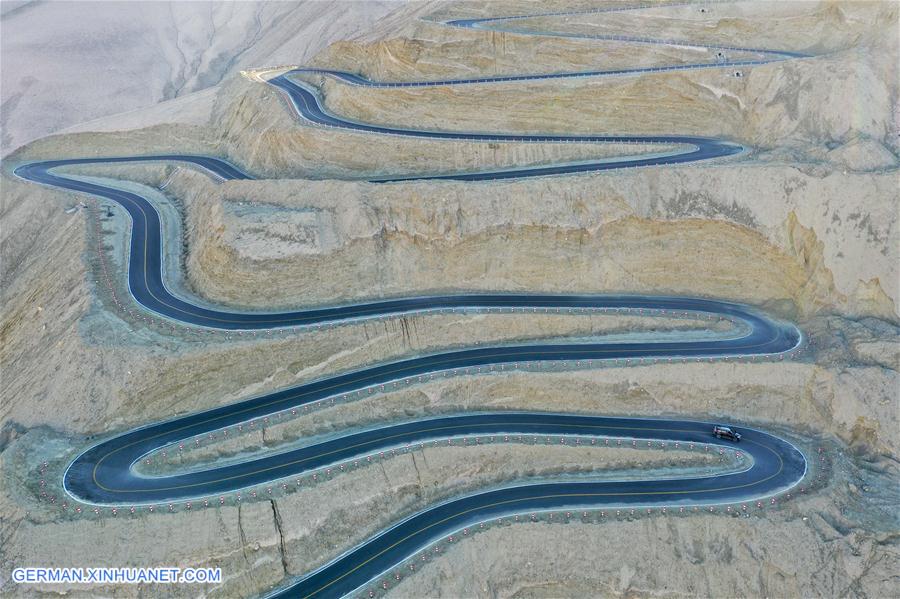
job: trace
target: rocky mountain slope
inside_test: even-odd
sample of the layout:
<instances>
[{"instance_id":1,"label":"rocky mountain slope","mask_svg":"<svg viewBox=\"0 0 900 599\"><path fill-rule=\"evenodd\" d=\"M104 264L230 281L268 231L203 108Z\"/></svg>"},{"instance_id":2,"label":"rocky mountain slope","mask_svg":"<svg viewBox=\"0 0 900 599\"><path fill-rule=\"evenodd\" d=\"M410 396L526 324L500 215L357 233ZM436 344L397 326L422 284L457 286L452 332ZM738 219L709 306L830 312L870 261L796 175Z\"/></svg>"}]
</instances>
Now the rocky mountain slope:
<instances>
[{"instance_id":1,"label":"rocky mountain slope","mask_svg":"<svg viewBox=\"0 0 900 599\"><path fill-rule=\"evenodd\" d=\"M730 137L752 148L745 156L711 164L493 183L426 182L380 185L364 182L371 174L449 171L580 159L612 151L587 145L443 143L318 129L296 121L283 98L252 73L234 75L210 92L195 120L179 101L31 143L4 160L0 201L2 264L0 494L0 582L3 592L29 597L60 589L9 585L10 568L29 563L73 565L72 556L107 565L220 565L228 575L224 585L203 589L210 596L256 596L338 554L354 542L430 502L482 484L588 471L613 474L623 468L704 467L673 453L605 454L556 448L551 455L529 447L428 449L292 492L275 487L271 499L188 512L75 517L38 498L40 463L58 468L92 436L231 401L374 362L463 344L608 335L696 326L684 321L649 322L598 316L424 315L258 339L205 333L132 317L115 306L98 268L98 250L112 263L119 298L128 223L121 211L69 210L85 198L24 183L10 175L18 161L69 156L181 152L225 156L264 180L221 183L179 165L109 166L76 169L79 175L121 180L158 201L172 245L173 286L206 301L253 308L307 305L434 291L497 289L709 295L750 303L798 324L810 344L800 361L665 365L472 376L426 384L326 409L288 425L268 427L231 446L209 446L197 457L208 460L239 450L277 450L293 439L382 422L485 408L665 415L730 420L785 432L815 459L803 493L745 513L636 516L503 525L465 540L390 588L392 596L728 595L885 597L897 588L900 347L900 243L897 203L897 7L888 3L777 3L779 8L716 2L712 15L675 8L580 20L571 26L690 36L727 34L743 45L773 43L771 33L820 56L745 69L740 79L716 70L628 78L407 90L370 90L311 77L332 110L353 118L464 129L698 133ZM357 40L334 44L310 62L384 78L407 79L582 68L603 59L611 65L689 60L692 52L443 27L420 18L534 12L533 1L403 5ZM131 597L134 589L110 586L103 594ZM197 589L167 588L170 596L194 596Z\"/></svg>"}]
</instances>

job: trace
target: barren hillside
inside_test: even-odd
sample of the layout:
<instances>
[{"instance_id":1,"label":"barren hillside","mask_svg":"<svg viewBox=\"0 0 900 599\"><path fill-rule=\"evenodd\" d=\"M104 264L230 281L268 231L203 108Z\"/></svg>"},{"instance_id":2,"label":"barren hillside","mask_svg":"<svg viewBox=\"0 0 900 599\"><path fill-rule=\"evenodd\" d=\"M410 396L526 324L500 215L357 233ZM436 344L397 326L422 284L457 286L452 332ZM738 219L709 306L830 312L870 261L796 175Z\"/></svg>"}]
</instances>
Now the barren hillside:
<instances>
[{"instance_id":1,"label":"barren hillside","mask_svg":"<svg viewBox=\"0 0 900 599\"><path fill-rule=\"evenodd\" d=\"M149 315L130 299L126 275L130 221L119 206L18 179L12 170L27 160L182 153L225 157L256 179L223 181L177 162L67 166L65 173L147 197L162 218L166 288L200 305L251 311L341 305L375 299L458 292L631 293L715 298L749 305L802 330L804 351L780 359L576 364L511 372L482 368L439 380L421 376L367 395L323 404L296 417L153 457L150 474L244 459L387 423L490 410L607 414L737 423L782 435L809 456L809 469L797 488L753 503L699 510L559 512L554 520L510 519L425 551L365 590L390 597L725 596L889 597L900 588L900 432L900 216L898 196L898 6L887 2L828 2L729 3L507 21L503 31L446 27L440 19L578 10L584 2L300 3L143 5L144 25L104 45L121 59L83 75L87 90L112 76L123 88L89 109L90 97L77 95L43 133L120 108L136 109L27 143L4 158L0 201L2 284L0 415L0 593L26 597L85 588L12 584L9 572L22 564L221 566L227 580L202 590L210 597L260 596L331 560L367 537L425 507L481 488L578 477L632 478L731 471L734 459L667 448L599 447L529 443L445 445L387 453L370 464L334 466L291 485L288 479L245 491L243 498L147 510L63 509L62 473L73 456L110 434L387 361L459 348L508 343L722 338L736 333L729 322L670 315L440 311L258 333L208 330ZM377 176L456 173L654 154L679 148L629 144L446 141L312 126L268 80L291 64L343 69L379 80L407 81L708 62L710 48L578 38L609 32L805 51L808 55L749 66L578 78L407 88L371 88L310 74L293 76L314 87L331 113L359 122L456 131L716 135L746 146L740 155L706 162L510 180L371 183ZM4 9L3 25L52 13L51 29L12 34L3 47L38 57L34 83L4 67L4 149L42 134L27 123L58 99L67 45L36 50L51 34L75 42L64 15L71 7L37 3ZM130 9L98 4L97 36L115 29ZM93 592L130 598L133 588L108 584ZM140 90L124 83L135 68L148 76ZM196 596L197 587L164 588L168 597ZM553 27L572 36L540 35Z\"/></svg>"},{"instance_id":2,"label":"barren hillside","mask_svg":"<svg viewBox=\"0 0 900 599\"><path fill-rule=\"evenodd\" d=\"M2 27L2 155L27 142L74 125L114 114L166 103L168 116L204 123L210 108L211 93L201 93L244 67L308 60L334 40L345 40L366 29L397 5L393 2L379 0L330 2L312 0L285 2L128 2L124 1L102 2L3 2ZM136 122L144 125L156 112L151 111Z\"/></svg>"}]
</instances>

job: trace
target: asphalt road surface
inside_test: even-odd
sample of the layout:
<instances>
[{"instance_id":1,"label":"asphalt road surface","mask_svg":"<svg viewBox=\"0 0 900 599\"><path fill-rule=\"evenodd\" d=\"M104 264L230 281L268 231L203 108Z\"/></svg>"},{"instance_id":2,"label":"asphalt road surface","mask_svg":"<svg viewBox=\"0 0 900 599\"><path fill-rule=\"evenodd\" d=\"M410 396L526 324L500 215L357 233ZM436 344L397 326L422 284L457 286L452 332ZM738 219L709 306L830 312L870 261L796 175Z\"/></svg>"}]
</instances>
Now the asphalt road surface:
<instances>
[{"instance_id":1,"label":"asphalt road surface","mask_svg":"<svg viewBox=\"0 0 900 599\"><path fill-rule=\"evenodd\" d=\"M403 181L430 180L484 181L582 173L625 168L672 165L737 155L745 149L740 145L723 140L693 136L542 135L475 133L400 128L363 123L337 116L326 110L312 85L292 79L288 73L270 79L269 83L284 92L300 117L317 125L370 133L396 135L429 139L483 142L577 143L685 144L687 149L663 154L614 160L584 161L560 165L505 169L492 171L426 175L395 176L373 179L374 182L386 183Z\"/></svg>"},{"instance_id":2,"label":"asphalt road surface","mask_svg":"<svg viewBox=\"0 0 900 599\"><path fill-rule=\"evenodd\" d=\"M386 451L415 451L417 447L463 438L478 443L498 443L511 436L591 439L591 443L636 439L704 447L726 444L712 438L712 423L662 419L631 419L569 414L500 412L457 415L399 423L337 435L313 444L226 465L156 476L136 472L136 465L155 452L200 437L217 436L300 414L317 402L348 401L432 379L464 374L546 368L561 362L581 368L599 362L617 364L784 357L803 341L798 328L775 320L747 306L704 298L490 293L412 297L286 312L242 312L201 306L166 289L162 269L163 243L159 215L151 202L139 194L66 175L59 170L72 165L154 161L187 162L223 180L253 178L236 167L212 156L170 155L93 158L35 162L19 166L14 173L30 181L105 198L125 208L132 221L128 274L128 288L139 305L163 317L198 327L231 330L266 330L427 311L473 309L509 313L604 311L727 319L739 325L737 334L697 340L600 343L539 343L462 349L408 358L346 372L226 406L161 422L101 440L75 458L64 475L64 487L73 497L88 503L120 505L158 503L227 496L233 502L238 491L377 456ZM806 459L791 443L767 433L743 427L740 449L750 458L746 469L717 475L622 481L573 480L509 486L476 493L430 507L390 527L276 593L283 596L337 596L353 591L437 540L494 518L566 508L677 506L747 501L775 494L796 484L806 472ZM679 144L682 149L655 155L531 168L408 177L385 177L377 182L421 179L489 180L563 174L652 165L671 165L734 155L744 148L724 140L692 136L610 136L530 135L444 131L389 127L346 119L326 111L314 87L295 78L302 73L335 77L349 84L377 87L410 87L475 84L561 78L637 75L647 72L753 65L804 56L798 53L730 47L729 51L757 53L758 58L645 68L414 82L375 82L353 73L323 69L298 69L268 81L284 93L300 117L319 126L344 128L365 133L490 142ZM479 29L523 17L453 20L447 25ZM623 36L587 36L548 33L568 37L698 46L675 40L652 40Z\"/></svg>"},{"instance_id":3,"label":"asphalt road surface","mask_svg":"<svg viewBox=\"0 0 900 599\"><path fill-rule=\"evenodd\" d=\"M248 313L209 309L170 294L163 282L161 229L154 205L138 194L53 173L52 169L74 164L161 160L190 162L224 179L249 177L229 164L215 158L169 155L164 156L41 162L18 167L16 174L32 181L96 195L115 201L127 210L133 221L128 273L132 295L149 310L184 323L224 329L267 329L430 310L478 309L511 313L602 311L723 318L738 324L742 334L705 340L616 343L523 344L464 349L399 360L333 376L219 408L154 424L103 440L78 456L66 471L63 485L72 496L84 502L121 505L171 502L228 495L233 503L234 491L294 477L383 451L467 435L483 437L516 434L571 435L600 438L635 438L699 444L715 442L711 434L712 424L661 419L647 420L536 413L489 413L421 420L338 436L320 443L225 466L163 476L138 475L134 466L155 451L213 433L219 439L227 429L238 435L244 424L264 422L265 418L290 418L316 402L331 400L350 401L402 385L458 374L540 367L561 361L586 366L596 361L686 361L783 355L801 344L800 330L739 304L700 298L593 295L515 294L466 294L408 298L282 313ZM495 516L568 507L677 505L744 501L773 494L798 482L806 471L805 457L790 443L766 433L744 428L741 447L752 459L752 467L742 472L708 477L617 482L565 481L536 485L519 485L483 492L432 507L374 537L284 590L284 596L335 596L349 592L436 539Z\"/></svg>"},{"instance_id":4,"label":"asphalt road surface","mask_svg":"<svg viewBox=\"0 0 900 599\"><path fill-rule=\"evenodd\" d=\"M560 436L598 439L633 439L682 444L685 450L693 446L699 451L721 444L712 436L712 423L659 419L631 419L563 414L506 412L462 415L412 421L341 435L316 444L219 468L162 477L138 476L131 469L145 454L164 445L215 430L221 437L220 427L242 421L244 403L227 408L155 425L104 442L79 457L65 474L68 492L90 502L125 504L141 501L163 502L197 497L198 493L217 503L217 495L230 493L237 487L258 487L275 479L292 481L313 471L326 478L325 468L373 458L377 462L382 451L409 452L430 444L447 445L447 440L467 437L467 444L492 444L515 435L540 435L538 443L560 444ZM751 466L741 471L710 476L626 481L568 481L510 486L477 493L427 508L373 537L284 591L283 596L334 596L348 593L435 541L494 518L549 510L612 507L670 507L750 501L788 489L802 478L806 470L805 456L793 445L771 434L739 427L743 437L740 444L721 443L750 457ZM301 405L332 392L303 387L284 397L267 397L268 410Z\"/></svg>"}]
</instances>

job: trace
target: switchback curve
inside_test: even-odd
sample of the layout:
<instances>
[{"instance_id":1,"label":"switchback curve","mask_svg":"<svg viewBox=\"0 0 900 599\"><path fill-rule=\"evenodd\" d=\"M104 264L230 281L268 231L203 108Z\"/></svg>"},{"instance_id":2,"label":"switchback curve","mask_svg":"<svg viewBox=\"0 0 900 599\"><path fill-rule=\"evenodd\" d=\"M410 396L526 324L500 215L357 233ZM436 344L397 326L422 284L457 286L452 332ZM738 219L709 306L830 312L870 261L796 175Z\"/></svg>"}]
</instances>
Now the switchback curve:
<instances>
[{"instance_id":1,"label":"switchback curve","mask_svg":"<svg viewBox=\"0 0 900 599\"><path fill-rule=\"evenodd\" d=\"M411 298L282 313L247 313L205 308L167 291L160 266L163 247L159 217L151 203L138 194L54 173L54 168L80 164L158 160L189 162L223 179L246 179L251 177L222 160L203 156L167 155L143 157L73 159L25 164L16 169L16 175L32 181L104 197L123 205L133 222L128 271L130 291L142 306L163 316L193 325L223 329L266 329L419 311L472 307L518 311L552 308L579 309L634 309L644 311L705 313L743 322L749 332L741 337L691 342L539 344L468 349L406 359L346 373L227 406L144 427L102 441L79 455L65 472L65 488L78 499L97 504L172 501L224 492L298 474L372 451L467 434L530 433L649 439L703 443L709 440L710 423L534 413L498 413L458 416L393 425L335 438L311 446L219 468L160 477L139 476L133 467L142 457L170 443L332 397L353 398L397 380L448 375L467 368L488 366L514 370L529 362L615 360L691 360L783 354L796 348L802 338L795 326L777 322L742 305L699 298L520 294L485 294ZM424 510L374 537L282 591L289 596L333 595L347 593L438 537L484 519L517 512L579 506L696 504L746 500L771 494L795 484L805 473L806 458L792 444L764 432L741 429L754 465L741 473L683 479L611 482L582 481L513 486L463 497ZM660 164L674 164L733 155L743 148L727 141L688 136L564 136L463 133L383 127L340 118L324 109L314 88L282 75L269 81L285 93L300 116L317 124L374 133L476 141L605 142L685 144L693 149L665 156L479 173L387 178L379 181L440 178L490 180ZM335 71L319 72L360 86L454 85L562 77L638 74L642 69L410 83L382 83ZM456 27L483 27L495 18L448 22ZM786 52L770 52L765 62L797 56ZM712 68L722 64L706 64L653 69Z\"/></svg>"}]
</instances>

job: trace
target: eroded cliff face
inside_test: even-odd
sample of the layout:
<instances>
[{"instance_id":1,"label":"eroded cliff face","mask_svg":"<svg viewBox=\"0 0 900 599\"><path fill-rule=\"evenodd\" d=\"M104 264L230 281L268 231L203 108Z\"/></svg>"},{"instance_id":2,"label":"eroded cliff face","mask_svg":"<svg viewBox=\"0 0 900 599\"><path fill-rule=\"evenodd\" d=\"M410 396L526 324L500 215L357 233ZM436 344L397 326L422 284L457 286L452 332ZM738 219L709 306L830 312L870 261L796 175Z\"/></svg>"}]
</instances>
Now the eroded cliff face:
<instances>
[{"instance_id":1,"label":"eroded cliff face","mask_svg":"<svg viewBox=\"0 0 900 599\"><path fill-rule=\"evenodd\" d=\"M471 410L516 409L719 418L785 429L812 453L825 446L831 466L821 489L801 500L745 517L699 515L556 524L523 524L475 535L391 590L397 596L509 596L702 594L888 596L897 583L898 324L897 135L893 112L897 97L895 5L831 3L771 15L780 22L750 20L751 3L736 3L737 20L719 23L718 32L775 35L803 23L796 48L826 52L827 56L755 67L738 79L711 71L631 79L416 90L368 90L317 80L331 108L348 116L404 124L497 130L699 133L729 136L758 149L736 161L514 182L368 184L370 175L479 169L591 158L619 150L579 144L467 144L369 136L310 127L295 121L282 97L259 81L237 76L220 89L210 127L159 126L137 132L56 136L33 144L10 160L116 154L180 152L223 155L265 180L216 183L200 172L174 166L73 168L81 175L123 178L168 198L165 216L184 270L178 284L206 301L274 309L452 289L703 294L750 303L798 323L811 344L802 361L781 363L668 365L461 377L337 406L202 455L210 459L238 449L276 449L298 438L379 422ZM362 365L456 346L671 329L689 325L583 316L435 315L408 317L254 340L176 331L130 318L113 307L96 264L99 247L120 270L128 225L118 209L110 219L63 211L83 198L19 182L4 168L2 205L3 312L0 330L3 396L0 465L3 474L1 574L22 564L72 565L72 555L96 565L221 565L227 580L209 596L256 595L331 558L409 511L482 483L521 480L533 475L635 466L632 456L463 448L408 455L298 491L238 506L147 516L64 518L32 494L37 463L62 462L93 433L122 430L160 418L219 405ZM404 9L364 40L332 46L316 63L385 78L440 77L625 65L635 50L514 34L461 31L410 19L440 8L443 16L534 10L529 2L451 7L417 4ZM693 60L692 49L642 51L635 65ZM648 15L629 22L660 34L665 20ZM131 597L133 589L107 586L105 594ZM171 588L171 596L194 596L197 589ZM663 467L647 453L638 467Z\"/></svg>"},{"instance_id":2,"label":"eroded cliff face","mask_svg":"<svg viewBox=\"0 0 900 599\"><path fill-rule=\"evenodd\" d=\"M760 164L635 172L579 177L560 195L553 181L465 185L456 183L379 185L298 181L210 184L198 175L178 175L171 185L189 201L190 254L186 263L197 290L213 299L249 306L311 304L362 298L377 288L380 295L395 295L423 289L485 289L610 292L623 291L709 295L770 305L789 314L839 313L897 319L897 286L898 270L896 213L889 209L895 175L853 175Z\"/></svg>"},{"instance_id":3,"label":"eroded cliff face","mask_svg":"<svg viewBox=\"0 0 900 599\"><path fill-rule=\"evenodd\" d=\"M261 177L283 178L287 177L355 179L363 180L389 175L437 174L557 163L670 150L672 146L660 145L633 146L585 144L476 143L468 142L439 141L391 136L377 136L337 129L314 129L300 125L288 100L273 88L258 81L237 77L225 86L218 100L214 120L215 145L227 149L229 157Z\"/></svg>"},{"instance_id":4,"label":"eroded cliff face","mask_svg":"<svg viewBox=\"0 0 900 599\"><path fill-rule=\"evenodd\" d=\"M741 78L722 70L664 73L650 77L577 80L449 88L363 90L335 85L328 86L330 105L365 118L427 127L450 115L457 126L519 131L617 132L646 133L677 132L724 136L761 148L789 149L819 158L822 151L863 138L867 146L861 170L896 165L897 142L893 112L897 102L896 35L897 7L884 3L767 3L716 8L701 14L692 7L608 13L557 21L553 24L585 29L592 35L633 35L711 43L780 49L808 52L816 57L740 69ZM369 40L335 45L319 57L320 63L385 79L468 77L485 69L491 74L533 68L535 73L619 68L623 46L607 48L608 42L519 35L515 33L456 29L411 19L405 29L386 27ZM713 55L701 49L663 49L637 45L627 50L628 67L654 64L656 52L665 52L662 62L677 62L678 53L694 53L690 61L716 60ZM499 25L541 31L552 25L516 20ZM514 100L524 89L530 99L526 104ZM729 60L747 58L729 51ZM490 13L497 8L493 5L480 11Z\"/></svg>"},{"instance_id":5,"label":"eroded cliff face","mask_svg":"<svg viewBox=\"0 0 900 599\"><path fill-rule=\"evenodd\" d=\"M443 128L451 121L454 129L549 133L675 133L720 136L772 151L789 160L829 164L840 170L867 171L896 168L898 144L894 114L898 87L893 57L897 55L896 8L890 4L861 2L850 4L769 5L769 13L744 7L735 15L682 15L681 20L641 11L595 15L600 21L613 20L594 34L638 32L642 35L679 39L674 30L689 25L681 37L722 35L751 47L778 47L798 37L783 32L796 29L809 42L785 49L811 52L813 57L739 68L740 76L723 69L660 73L651 76L576 79L424 88L364 88L315 77L329 107L342 115L382 123L424 128ZM316 66L349 70L380 80L411 80L606 69L716 60L707 49L626 44L455 28L421 20L422 6L414 6L407 17L388 20L366 40L336 44L317 58ZM488 145L421 142L330 132L322 138L287 124L292 118L276 91L234 79L225 86L216 104L215 129L234 157L263 173L308 175L311 170L332 175L428 172L584 157L588 147ZM755 53L730 53L729 60L759 59ZM351 151L354 144L363 143L374 151L363 153Z\"/></svg>"},{"instance_id":6,"label":"eroded cliff face","mask_svg":"<svg viewBox=\"0 0 900 599\"><path fill-rule=\"evenodd\" d=\"M309 292L315 301L360 297L355 286L388 294L445 287L450 273L455 288L634 290L718 295L760 303L793 303L798 314L829 312L897 319L898 283L895 107L898 87L891 57L897 55L896 8L880 4L824 5L783 6L766 16L741 5L733 15L658 14L654 11L614 14L609 29L644 31L668 38L678 26L707 36L711 44L724 34L757 46L793 27L801 29L804 42L790 49L815 52L817 56L742 69L742 78L717 70L657 74L653 76L407 89L370 89L314 77L332 111L352 118L405 126L475 130L571 133L691 133L729 137L755 148L749 158L717 165L569 177L565 179L481 184L432 183L393 185L386 191L363 185L336 183L231 184L222 193L222 208L207 207L201 220L219 223L213 236L199 227L190 274L211 297L253 306L263 301L228 283L228 273L247 272L248 280L273 276L283 282L272 299L288 303ZM220 98L216 115L221 139L236 160L264 173L370 176L490 168L605 155L586 144L464 144L369 136L295 125L282 97L256 82L234 80ZM317 59L320 66L351 69L376 78L438 77L471 76L471 71L497 73L516 66L508 57L534 54L536 71L579 70L590 51L605 52L603 42L451 28L418 19L396 19L364 40L336 45ZM332 281L304 291L297 282L327 270ZM284 236L284 219L296 221L303 239ZM528 262L507 254L506 245L527 248ZM698 51L679 48L655 58L652 50L638 55L670 62L672 53ZM243 200L265 205L252 214L234 205ZM611 68L623 57L607 52ZM682 241L662 251L674 236ZM720 259L729 268L711 268Z\"/></svg>"}]
</instances>

